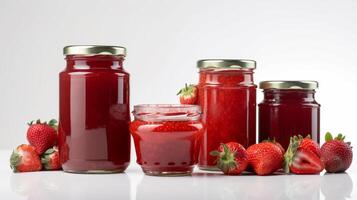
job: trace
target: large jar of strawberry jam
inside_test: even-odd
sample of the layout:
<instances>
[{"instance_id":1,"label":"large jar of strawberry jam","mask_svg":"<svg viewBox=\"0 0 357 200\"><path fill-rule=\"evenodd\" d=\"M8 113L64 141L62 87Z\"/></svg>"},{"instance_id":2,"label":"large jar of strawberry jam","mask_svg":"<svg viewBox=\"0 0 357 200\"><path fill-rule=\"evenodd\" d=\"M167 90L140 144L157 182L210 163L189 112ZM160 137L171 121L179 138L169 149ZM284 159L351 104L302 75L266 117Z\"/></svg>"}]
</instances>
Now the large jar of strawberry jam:
<instances>
[{"instance_id":1,"label":"large jar of strawberry jam","mask_svg":"<svg viewBox=\"0 0 357 200\"><path fill-rule=\"evenodd\" d=\"M64 48L64 53L67 64L65 70L60 73L59 78L59 143L61 162L64 171L80 173L100 173L123 172L129 164L130 158L130 135L129 128L130 120L129 97L129 75L123 68L123 63L125 55L125 48L117 46L68 46Z\"/></svg>"},{"instance_id":2,"label":"large jar of strawberry jam","mask_svg":"<svg viewBox=\"0 0 357 200\"><path fill-rule=\"evenodd\" d=\"M259 140L261 141L269 138L278 141L286 149L288 146L290 137L294 135L311 136L314 141L319 142L320 122L320 106L316 101L314 97L318 84L316 81L265 81L260 83L260 88L263 89L264 99L259 105Z\"/></svg>"},{"instance_id":3,"label":"large jar of strawberry jam","mask_svg":"<svg viewBox=\"0 0 357 200\"><path fill-rule=\"evenodd\" d=\"M180 105L153 104L149 105L140 105L134 106L134 110L133 112L135 119L131 124L130 128L135 144L137 159L137 163L141 166L143 171L148 175L164 176L167 175L184 175L191 174L195 164L197 163L197 151L196 151L199 139L202 134L203 127L200 121L201 112L199 106L195 105Z\"/></svg>"},{"instance_id":4,"label":"large jar of strawberry jam","mask_svg":"<svg viewBox=\"0 0 357 200\"><path fill-rule=\"evenodd\" d=\"M200 75L198 87L199 104L202 108L202 121L205 128L203 136L200 142L199 156L199 160L198 164L200 169L207 170L216 170L216 158L210 155L210 152L217 149L221 143L225 143L233 141L241 144L246 147L256 142L256 86L253 81L253 71L256 67L256 62L252 60L223 60L211 59L209 60L202 60L198 61L199 75Z\"/></svg>"}]
</instances>

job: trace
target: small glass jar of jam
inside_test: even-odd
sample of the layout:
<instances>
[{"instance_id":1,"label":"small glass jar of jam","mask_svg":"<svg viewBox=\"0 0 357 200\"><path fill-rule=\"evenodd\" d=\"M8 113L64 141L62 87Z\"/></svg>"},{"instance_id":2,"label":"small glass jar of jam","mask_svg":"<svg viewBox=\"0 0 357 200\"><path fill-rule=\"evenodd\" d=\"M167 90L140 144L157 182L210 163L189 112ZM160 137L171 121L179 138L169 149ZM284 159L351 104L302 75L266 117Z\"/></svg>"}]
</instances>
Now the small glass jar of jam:
<instances>
[{"instance_id":1,"label":"small glass jar of jam","mask_svg":"<svg viewBox=\"0 0 357 200\"><path fill-rule=\"evenodd\" d=\"M130 128L135 144L137 158L137 162L142 168L145 174L158 176L173 175L187 175L192 173L194 166L197 162L197 156L196 147L202 132L203 127L200 121L200 116L201 114L200 107L196 105L187 105L155 104L147 105L136 105L133 112L135 119L131 124Z\"/></svg>"},{"instance_id":2,"label":"small glass jar of jam","mask_svg":"<svg viewBox=\"0 0 357 200\"><path fill-rule=\"evenodd\" d=\"M63 170L67 172L84 173L102 173L123 172L129 164L130 158L130 136L129 127L130 121L129 94L129 75L123 68L123 63L125 55L125 48L117 46L68 46L64 48L64 53L67 64L65 70L60 73L59 78L59 142L60 156Z\"/></svg>"},{"instance_id":3,"label":"small glass jar of jam","mask_svg":"<svg viewBox=\"0 0 357 200\"><path fill-rule=\"evenodd\" d=\"M320 134L320 106L316 101L314 97L315 91L318 87L318 83L315 81L264 81L260 83L260 88L263 89L264 99L259 105L259 142L268 138L277 140L286 149L289 144L290 136L299 135L305 136L310 135L312 139L319 143Z\"/></svg>"},{"instance_id":4,"label":"small glass jar of jam","mask_svg":"<svg viewBox=\"0 0 357 200\"><path fill-rule=\"evenodd\" d=\"M202 110L202 121L205 128L203 136L200 143L199 158L198 164L200 169L205 170L217 170L216 165L216 158L210 155L210 152L217 149L221 143L225 143L233 141L241 144L245 147L256 143L256 86L253 81L253 71L256 67L256 62L252 60L232 60L210 59L208 60L202 60L198 61L199 74L198 95L198 100Z\"/></svg>"}]
</instances>

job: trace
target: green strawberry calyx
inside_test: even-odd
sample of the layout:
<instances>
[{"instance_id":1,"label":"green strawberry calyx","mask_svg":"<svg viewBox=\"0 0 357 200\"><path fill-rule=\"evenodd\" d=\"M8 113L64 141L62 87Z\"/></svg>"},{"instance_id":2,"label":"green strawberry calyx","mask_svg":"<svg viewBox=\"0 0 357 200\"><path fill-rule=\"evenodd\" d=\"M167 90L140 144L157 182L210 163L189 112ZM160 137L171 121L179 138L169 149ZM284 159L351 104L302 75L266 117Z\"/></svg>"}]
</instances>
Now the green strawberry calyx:
<instances>
[{"instance_id":1,"label":"green strawberry calyx","mask_svg":"<svg viewBox=\"0 0 357 200\"><path fill-rule=\"evenodd\" d=\"M236 152L229 149L227 145L222 143L221 146L223 147L223 151L211 151L209 155L218 157L216 163L217 161L217 167L223 171L225 173L227 173L237 167L237 164L235 159L236 155Z\"/></svg>"},{"instance_id":2,"label":"green strawberry calyx","mask_svg":"<svg viewBox=\"0 0 357 200\"><path fill-rule=\"evenodd\" d=\"M339 141L344 142L345 136L344 135L340 133L335 137L333 137L333 135L329 132L328 131L325 135L325 142L329 142L335 140ZM351 142L345 142L347 144L350 146L351 146Z\"/></svg>"},{"instance_id":3,"label":"green strawberry calyx","mask_svg":"<svg viewBox=\"0 0 357 200\"><path fill-rule=\"evenodd\" d=\"M37 124L40 124L47 125L57 130L58 126L57 123L58 123L56 119L52 119L48 122L45 121L43 122L42 123L40 119L36 119L38 120L33 120L28 123L26 123L30 126Z\"/></svg>"},{"instance_id":4,"label":"green strawberry calyx","mask_svg":"<svg viewBox=\"0 0 357 200\"><path fill-rule=\"evenodd\" d=\"M188 96L194 95L194 94L196 90L197 89L195 85L191 84L189 85L186 83L184 88L183 88L180 90L179 91L177 94L177 95Z\"/></svg>"},{"instance_id":5,"label":"green strawberry calyx","mask_svg":"<svg viewBox=\"0 0 357 200\"><path fill-rule=\"evenodd\" d=\"M13 172L17 172L17 167L21 160L21 156L22 157L18 152L17 150L14 150L11 155L10 160L10 166L13 171Z\"/></svg>"},{"instance_id":6,"label":"green strawberry calyx","mask_svg":"<svg viewBox=\"0 0 357 200\"><path fill-rule=\"evenodd\" d=\"M51 169L51 155L57 151L58 150L54 147L52 148L50 148L43 153L41 157L41 162L45 169Z\"/></svg>"}]
</instances>

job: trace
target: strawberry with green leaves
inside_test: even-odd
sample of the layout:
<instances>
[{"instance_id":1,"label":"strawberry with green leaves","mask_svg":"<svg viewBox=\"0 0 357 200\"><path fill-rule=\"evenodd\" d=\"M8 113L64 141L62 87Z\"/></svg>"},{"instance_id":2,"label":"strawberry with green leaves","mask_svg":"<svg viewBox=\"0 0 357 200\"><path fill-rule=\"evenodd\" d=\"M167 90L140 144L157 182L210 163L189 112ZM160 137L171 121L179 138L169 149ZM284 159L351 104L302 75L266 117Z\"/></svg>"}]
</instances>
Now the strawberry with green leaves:
<instances>
[{"instance_id":1,"label":"strawberry with green leaves","mask_svg":"<svg viewBox=\"0 0 357 200\"><path fill-rule=\"evenodd\" d=\"M198 92L198 87L192 84L189 85L185 84L185 87L180 90L180 91L176 94L180 96L180 103L183 104L197 104Z\"/></svg>"},{"instance_id":2,"label":"strawberry with green leaves","mask_svg":"<svg viewBox=\"0 0 357 200\"><path fill-rule=\"evenodd\" d=\"M60 159L58 149L55 147L54 147L47 150L42 154L41 158L41 162L43 166L44 169L49 170L57 170L61 169Z\"/></svg>"},{"instance_id":3,"label":"strawberry with green leaves","mask_svg":"<svg viewBox=\"0 0 357 200\"><path fill-rule=\"evenodd\" d=\"M221 144L218 150L219 151L213 151L209 154L217 157L217 166L224 174L231 175L238 175L242 173L246 168L248 164L248 160L247 153L245 149L241 144L234 142L230 142L225 144Z\"/></svg>"},{"instance_id":4,"label":"strawberry with green leaves","mask_svg":"<svg viewBox=\"0 0 357 200\"><path fill-rule=\"evenodd\" d=\"M40 155L46 151L48 149L54 146L57 142L57 121L53 119L48 122L48 123L37 120L36 122L32 121L28 123L29 127L27 131L27 138L28 142L36 148L36 152Z\"/></svg>"},{"instance_id":5,"label":"strawberry with green leaves","mask_svg":"<svg viewBox=\"0 0 357 200\"><path fill-rule=\"evenodd\" d=\"M284 156L284 170L287 174L291 172L297 174L315 174L321 172L324 168L322 161L320 160L320 156L321 152L319 146L316 142L312 140L308 137L304 138L300 136L294 136L290 138L290 143L288 148Z\"/></svg>"},{"instance_id":6,"label":"strawberry with green leaves","mask_svg":"<svg viewBox=\"0 0 357 200\"><path fill-rule=\"evenodd\" d=\"M36 151L35 147L30 145L25 144L21 144L23 145L18 146L13 152L10 158L10 165L11 169L15 172L27 172L40 171L42 168L40 158L36 152Z\"/></svg>"},{"instance_id":7,"label":"strawberry with green leaves","mask_svg":"<svg viewBox=\"0 0 357 200\"><path fill-rule=\"evenodd\" d=\"M330 173L338 173L346 171L350 166L352 162L353 156L352 148L350 142L344 142L345 136L341 135L343 134L338 134L338 136L334 138L331 134L332 133L327 132L325 136L325 140L326 142L322 145L321 150L321 159L325 166L326 171Z\"/></svg>"}]
</instances>

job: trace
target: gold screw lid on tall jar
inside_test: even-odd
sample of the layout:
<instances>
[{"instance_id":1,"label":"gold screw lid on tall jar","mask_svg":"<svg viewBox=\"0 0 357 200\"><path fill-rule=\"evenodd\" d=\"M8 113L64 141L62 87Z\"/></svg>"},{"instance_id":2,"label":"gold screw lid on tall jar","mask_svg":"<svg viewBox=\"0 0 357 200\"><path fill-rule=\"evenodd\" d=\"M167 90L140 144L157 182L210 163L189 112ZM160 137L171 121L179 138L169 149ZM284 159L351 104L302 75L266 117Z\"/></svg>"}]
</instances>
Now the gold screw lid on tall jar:
<instances>
[{"instance_id":1,"label":"gold screw lid on tall jar","mask_svg":"<svg viewBox=\"0 0 357 200\"><path fill-rule=\"evenodd\" d=\"M64 55L105 55L122 56L126 57L126 49L125 47L117 46L112 46L92 45L70 45L72 46L68 46L64 47L63 52Z\"/></svg>"},{"instance_id":2,"label":"gold screw lid on tall jar","mask_svg":"<svg viewBox=\"0 0 357 200\"><path fill-rule=\"evenodd\" d=\"M242 59L205 59L203 60L199 60L197 63L197 67L201 69L210 69L214 68L235 69L255 69L256 67L256 61L252 60Z\"/></svg>"},{"instance_id":3,"label":"gold screw lid on tall jar","mask_svg":"<svg viewBox=\"0 0 357 200\"><path fill-rule=\"evenodd\" d=\"M316 81L307 81L302 80L286 81L281 81L275 80L273 81L264 81L260 82L259 87L261 89L293 89L310 90L314 90L318 88L318 82Z\"/></svg>"}]
</instances>

